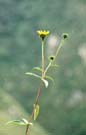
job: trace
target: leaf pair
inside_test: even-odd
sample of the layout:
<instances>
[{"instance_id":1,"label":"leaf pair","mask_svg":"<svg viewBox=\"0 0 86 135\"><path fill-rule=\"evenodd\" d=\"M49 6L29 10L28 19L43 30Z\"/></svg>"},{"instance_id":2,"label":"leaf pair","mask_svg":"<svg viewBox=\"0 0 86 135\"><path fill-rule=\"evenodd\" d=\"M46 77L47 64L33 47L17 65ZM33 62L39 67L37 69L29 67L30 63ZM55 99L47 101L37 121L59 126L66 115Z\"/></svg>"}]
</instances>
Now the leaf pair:
<instances>
[{"instance_id":1,"label":"leaf pair","mask_svg":"<svg viewBox=\"0 0 86 135\"><path fill-rule=\"evenodd\" d=\"M49 76L45 76L45 77L44 79L40 78L42 77L34 73L30 72L27 72L24 74L36 77L40 79L44 82L46 88L47 88L49 84L47 80L45 79L46 78L52 81L53 82L54 82L53 78Z\"/></svg>"},{"instance_id":2,"label":"leaf pair","mask_svg":"<svg viewBox=\"0 0 86 135\"><path fill-rule=\"evenodd\" d=\"M30 72L27 72L24 74L36 77L40 79L44 82L46 89L48 86L48 81L44 79L40 78L42 77L38 75Z\"/></svg>"}]
</instances>

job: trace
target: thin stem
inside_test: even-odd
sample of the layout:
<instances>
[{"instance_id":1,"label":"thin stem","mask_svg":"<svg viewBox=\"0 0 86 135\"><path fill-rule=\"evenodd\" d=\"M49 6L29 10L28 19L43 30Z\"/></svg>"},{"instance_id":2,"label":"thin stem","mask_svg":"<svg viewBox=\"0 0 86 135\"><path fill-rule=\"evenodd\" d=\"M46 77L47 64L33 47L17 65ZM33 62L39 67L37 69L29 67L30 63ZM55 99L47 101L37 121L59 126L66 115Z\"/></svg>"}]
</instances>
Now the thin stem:
<instances>
[{"instance_id":1,"label":"thin stem","mask_svg":"<svg viewBox=\"0 0 86 135\"><path fill-rule=\"evenodd\" d=\"M51 60L50 62L46 68L44 72L44 76L48 70L49 69L51 65Z\"/></svg>"},{"instance_id":2,"label":"thin stem","mask_svg":"<svg viewBox=\"0 0 86 135\"><path fill-rule=\"evenodd\" d=\"M42 41L42 80L44 77L44 41Z\"/></svg>"},{"instance_id":3,"label":"thin stem","mask_svg":"<svg viewBox=\"0 0 86 135\"><path fill-rule=\"evenodd\" d=\"M64 39L62 38L59 44L59 48L58 46L55 56L55 58L56 58L64 42Z\"/></svg>"},{"instance_id":4,"label":"thin stem","mask_svg":"<svg viewBox=\"0 0 86 135\"><path fill-rule=\"evenodd\" d=\"M43 82L41 81L39 86L36 99L35 104L36 106L38 103L41 92L41 90Z\"/></svg>"},{"instance_id":5,"label":"thin stem","mask_svg":"<svg viewBox=\"0 0 86 135\"><path fill-rule=\"evenodd\" d=\"M51 62L51 60L49 63L44 72L44 77L46 73L51 66L52 62L53 62L54 62L62 46L64 42L64 39L61 39L59 46L57 49L54 60Z\"/></svg>"},{"instance_id":6,"label":"thin stem","mask_svg":"<svg viewBox=\"0 0 86 135\"><path fill-rule=\"evenodd\" d=\"M43 82L41 81L39 86L36 98L34 105L35 105L32 111L31 118L30 116L29 122L31 122L34 116L34 111L36 107L36 106L38 103L41 92L41 90ZM25 133L25 135L29 135L28 132L30 126L28 125L27 125Z\"/></svg>"},{"instance_id":7,"label":"thin stem","mask_svg":"<svg viewBox=\"0 0 86 135\"><path fill-rule=\"evenodd\" d=\"M34 105L35 105L32 111L31 118L30 116L29 122L31 122L34 116L34 111L36 107L37 103L38 105L39 99L41 92L43 81L41 81L39 86L36 98ZM44 76L44 41L42 39L42 75L41 77L43 80ZM29 135L28 132L30 126L28 125L27 125L25 133L25 135Z\"/></svg>"}]
</instances>

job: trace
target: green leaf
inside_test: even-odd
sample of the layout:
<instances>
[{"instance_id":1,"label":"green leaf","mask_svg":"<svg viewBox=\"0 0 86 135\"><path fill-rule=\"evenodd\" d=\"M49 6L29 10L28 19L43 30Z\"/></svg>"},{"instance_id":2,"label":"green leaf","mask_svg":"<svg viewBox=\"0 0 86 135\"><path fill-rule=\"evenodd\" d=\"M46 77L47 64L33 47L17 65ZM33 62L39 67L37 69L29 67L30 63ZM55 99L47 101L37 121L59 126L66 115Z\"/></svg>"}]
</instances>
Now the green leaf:
<instances>
[{"instance_id":1,"label":"green leaf","mask_svg":"<svg viewBox=\"0 0 86 135\"><path fill-rule=\"evenodd\" d=\"M46 88L48 87L48 81L44 79L40 78L42 77L38 75L30 72L26 72L25 74L27 75L34 76L41 79L44 83Z\"/></svg>"},{"instance_id":2,"label":"green leaf","mask_svg":"<svg viewBox=\"0 0 86 135\"><path fill-rule=\"evenodd\" d=\"M49 76L46 76L44 77L50 80L54 83L54 79L53 78Z\"/></svg>"},{"instance_id":3,"label":"green leaf","mask_svg":"<svg viewBox=\"0 0 86 135\"><path fill-rule=\"evenodd\" d=\"M27 125L32 125L30 126L34 125L32 123L27 121L27 120L23 118L22 121Z\"/></svg>"},{"instance_id":4,"label":"green leaf","mask_svg":"<svg viewBox=\"0 0 86 135\"><path fill-rule=\"evenodd\" d=\"M41 80L44 82L46 89L48 86L48 81L44 79Z\"/></svg>"},{"instance_id":5,"label":"green leaf","mask_svg":"<svg viewBox=\"0 0 86 135\"><path fill-rule=\"evenodd\" d=\"M28 125L32 125L32 123L27 121L26 119L21 119L23 120L13 120L6 123L9 124L13 124L23 126Z\"/></svg>"},{"instance_id":6,"label":"green leaf","mask_svg":"<svg viewBox=\"0 0 86 135\"><path fill-rule=\"evenodd\" d=\"M53 65L50 66L52 67L59 67L59 65L55 64Z\"/></svg>"},{"instance_id":7,"label":"green leaf","mask_svg":"<svg viewBox=\"0 0 86 135\"><path fill-rule=\"evenodd\" d=\"M33 69L37 70L42 72L42 69L39 67L34 67Z\"/></svg>"},{"instance_id":8,"label":"green leaf","mask_svg":"<svg viewBox=\"0 0 86 135\"><path fill-rule=\"evenodd\" d=\"M41 76L38 75L30 72L27 72L24 74L36 77L41 79Z\"/></svg>"},{"instance_id":9,"label":"green leaf","mask_svg":"<svg viewBox=\"0 0 86 135\"><path fill-rule=\"evenodd\" d=\"M37 103L36 107L34 104L34 120L36 120L38 116L39 112L39 105Z\"/></svg>"},{"instance_id":10,"label":"green leaf","mask_svg":"<svg viewBox=\"0 0 86 135\"><path fill-rule=\"evenodd\" d=\"M28 126L28 121L27 120L23 118L23 120L22 118L23 122L27 124Z\"/></svg>"}]
</instances>

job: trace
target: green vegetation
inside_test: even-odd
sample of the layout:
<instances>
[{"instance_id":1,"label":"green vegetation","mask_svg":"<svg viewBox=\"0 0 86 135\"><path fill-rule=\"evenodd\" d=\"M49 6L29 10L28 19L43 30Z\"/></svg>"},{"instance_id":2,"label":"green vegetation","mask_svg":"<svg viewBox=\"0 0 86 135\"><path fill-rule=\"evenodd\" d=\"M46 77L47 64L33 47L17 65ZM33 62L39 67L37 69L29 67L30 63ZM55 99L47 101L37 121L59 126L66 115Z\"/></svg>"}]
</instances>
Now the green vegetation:
<instances>
[{"instance_id":1,"label":"green vegetation","mask_svg":"<svg viewBox=\"0 0 86 135\"><path fill-rule=\"evenodd\" d=\"M7 125L7 121L17 118L16 119L23 117L24 119L24 117L28 118L28 115L24 110L19 103L18 104L16 100L15 102L15 99L8 94L1 91L0 94L0 134L5 135L9 135L9 133L13 135L19 134L24 135L25 131L25 127L22 126L22 127L14 125ZM42 127L37 124L36 123L34 127L33 125L33 129L31 130L31 134L34 135L34 134L38 135L42 134L44 135L48 135L47 131L46 133L45 131Z\"/></svg>"},{"instance_id":2,"label":"green vegetation","mask_svg":"<svg viewBox=\"0 0 86 135\"><path fill-rule=\"evenodd\" d=\"M15 117L13 115L12 118L8 112L9 107L16 106L16 111L18 108L19 112L17 118L22 118L19 116L27 117L27 114L32 112L32 106L34 102L37 91L38 83L39 85L39 80L31 78L28 78L25 74L26 72L31 71L34 66L40 65L40 60L41 54L40 49L41 47L37 36L35 33L36 30L41 28L48 29L52 32L59 38L64 31L68 32L70 36L68 41L65 44L59 55L58 60L58 70L53 71L49 70L50 75L54 78L55 82L54 85L50 84L46 91L43 88L42 95L40 101L40 113L37 121L40 126L33 126L33 134L38 135L37 131L38 132L44 135L49 133L53 135L86 135L86 104L85 106L86 100L86 76L85 78L86 70L86 16L85 12L86 8L86 0L71 0L73 1L65 0L52 0L54 1L48 0L44 1L40 0L24 0L26 1L20 0L0 0L0 122L0 135L6 135L13 134L11 135L19 134L23 135L24 131L24 128L20 129L19 127L3 125L6 122L10 120ZM46 55L48 53L47 40L46 45ZM43 130L40 130L42 126ZM44 133L46 130L48 133Z\"/></svg>"}]
</instances>

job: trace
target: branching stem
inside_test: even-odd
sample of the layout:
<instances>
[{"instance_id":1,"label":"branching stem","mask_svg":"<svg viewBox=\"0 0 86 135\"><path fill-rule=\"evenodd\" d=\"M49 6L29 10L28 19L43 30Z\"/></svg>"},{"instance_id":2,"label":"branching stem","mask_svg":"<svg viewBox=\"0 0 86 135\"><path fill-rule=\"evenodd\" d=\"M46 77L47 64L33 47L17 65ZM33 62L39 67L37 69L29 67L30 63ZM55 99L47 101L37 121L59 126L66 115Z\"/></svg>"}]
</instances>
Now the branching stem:
<instances>
[{"instance_id":1,"label":"branching stem","mask_svg":"<svg viewBox=\"0 0 86 135\"><path fill-rule=\"evenodd\" d=\"M44 79L45 76L48 70L51 66L53 61L55 61L56 58L64 42L64 39L61 39L60 43L57 49L54 60L51 62L51 60L46 68L45 70L45 66L44 63L45 65L44 60L44 40L42 40L42 63L41 67L42 65L42 70L41 79ZM30 123L33 119L34 115L34 111L36 108L37 103L38 105L40 94L41 94L42 84L43 86L43 81L41 80L40 85L39 85L37 94L36 98L32 112L30 117L29 121ZM29 135L29 132L28 132L30 125L27 125L25 133L25 135Z\"/></svg>"},{"instance_id":2,"label":"branching stem","mask_svg":"<svg viewBox=\"0 0 86 135\"><path fill-rule=\"evenodd\" d=\"M38 90L36 98L32 112L31 116L29 120L30 123L33 119L34 115L34 111L36 107L37 103L38 105L39 99L41 92L43 81L41 80ZM44 79L44 41L42 41L42 74L41 78ZM29 135L29 132L28 131L30 126L28 125L27 125L25 133L25 135Z\"/></svg>"}]
</instances>

